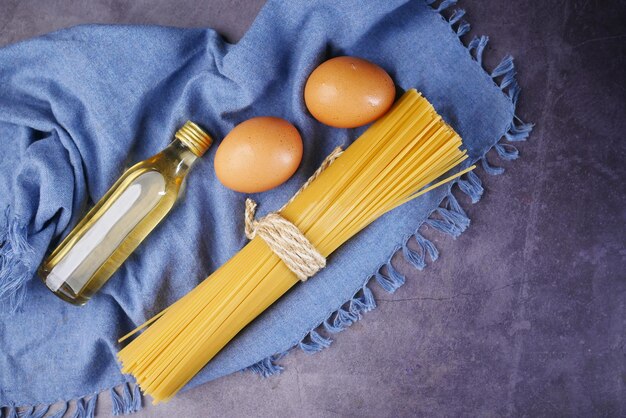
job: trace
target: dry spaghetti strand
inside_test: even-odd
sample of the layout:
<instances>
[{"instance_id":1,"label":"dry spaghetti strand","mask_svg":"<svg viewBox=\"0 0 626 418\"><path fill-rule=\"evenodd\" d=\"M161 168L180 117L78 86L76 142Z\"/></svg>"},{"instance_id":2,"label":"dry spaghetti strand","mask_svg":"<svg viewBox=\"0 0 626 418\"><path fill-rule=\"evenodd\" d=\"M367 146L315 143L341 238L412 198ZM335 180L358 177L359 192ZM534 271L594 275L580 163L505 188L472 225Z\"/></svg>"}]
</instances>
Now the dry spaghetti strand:
<instances>
[{"instance_id":1,"label":"dry spaghetti strand","mask_svg":"<svg viewBox=\"0 0 626 418\"><path fill-rule=\"evenodd\" d=\"M323 257L327 257L342 244L380 216L398 206L458 177L474 168L470 167L437 181L442 176L463 162L468 156L461 150L462 140L442 119L427 100L413 89L403 95L389 112L372 126L279 211L280 215L298 228ZM145 327L144 332L118 353L123 372L132 374L144 392L152 396L154 403L169 400L242 329L298 282L296 276L268 247L260 237L255 237L241 251L184 297L144 324L122 338L127 338Z\"/></svg>"}]
</instances>

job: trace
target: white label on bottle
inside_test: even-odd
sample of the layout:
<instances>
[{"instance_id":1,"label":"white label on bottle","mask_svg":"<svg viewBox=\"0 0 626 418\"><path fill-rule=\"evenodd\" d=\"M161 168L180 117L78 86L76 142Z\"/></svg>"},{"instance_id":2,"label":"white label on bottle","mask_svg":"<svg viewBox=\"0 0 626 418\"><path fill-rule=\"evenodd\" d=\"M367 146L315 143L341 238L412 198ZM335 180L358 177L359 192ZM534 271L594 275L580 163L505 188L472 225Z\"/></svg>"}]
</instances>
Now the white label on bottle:
<instances>
[{"instance_id":1,"label":"white label on bottle","mask_svg":"<svg viewBox=\"0 0 626 418\"><path fill-rule=\"evenodd\" d=\"M162 196L165 188L165 182L161 174L155 171L151 171L138 176L128 187L84 234L59 263L52 269L45 282L51 290L56 291L66 282L74 292L78 293L100 266L113 252L126 236L139 222L158 202Z\"/></svg>"}]
</instances>

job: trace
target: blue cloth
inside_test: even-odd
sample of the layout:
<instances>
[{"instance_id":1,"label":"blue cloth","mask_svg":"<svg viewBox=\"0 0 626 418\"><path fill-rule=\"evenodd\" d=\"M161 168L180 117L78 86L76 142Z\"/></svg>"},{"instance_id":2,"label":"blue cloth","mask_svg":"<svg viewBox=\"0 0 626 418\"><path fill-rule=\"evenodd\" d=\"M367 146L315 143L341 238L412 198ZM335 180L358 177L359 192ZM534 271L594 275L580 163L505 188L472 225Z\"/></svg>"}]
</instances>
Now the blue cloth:
<instances>
[{"instance_id":1,"label":"blue cloth","mask_svg":"<svg viewBox=\"0 0 626 418\"><path fill-rule=\"evenodd\" d=\"M308 114L303 101L303 87L309 73L324 60L337 55L356 55L385 67L400 89L418 88L463 138L473 161L482 158L505 133L511 140L524 137L525 127L512 125L517 87L511 60L505 60L495 75L504 92L458 39L463 21L448 21L422 0L351 1L269 1L240 43L228 45L214 30L135 26L78 26L0 49L0 208L7 208L2 233L0 288L4 295L0 326L0 406L49 404L97 393L132 379L121 374L115 358L118 338L191 290L244 245L243 218L245 196L226 189L216 179L212 163L219 141L237 124L253 116L270 115L288 119L300 130L304 143L304 158L299 170L288 183L270 192L252 196L260 203L259 216L283 205L335 146L349 144L363 130L343 130L322 126ZM424 267L424 252L435 249L418 234L416 245L406 247L406 241L424 221L455 236L467 226L467 218L450 194L450 187L441 188L384 216L332 255L327 268L305 283L297 286L230 343L187 387L194 386L244 368L299 344L311 352L327 343L314 329L349 300L354 302L331 317L326 329L339 330L374 303L364 286L373 275L386 290L394 290L403 280L391 265L379 271L398 247L417 268ZM176 129L189 119L199 123L217 140L189 175L185 197L85 307L73 307L51 294L34 274L43 258L107 190L128 165L151 156L166 146ZM458 184L476 200L480 193L480 181L473 175ZM479 60L485 42L479 38L469 45ZM509 146L500 145L497 152L506 157L516 153ZM17 313L9 308L20 303Z\"/></svg>"}]
</instances>

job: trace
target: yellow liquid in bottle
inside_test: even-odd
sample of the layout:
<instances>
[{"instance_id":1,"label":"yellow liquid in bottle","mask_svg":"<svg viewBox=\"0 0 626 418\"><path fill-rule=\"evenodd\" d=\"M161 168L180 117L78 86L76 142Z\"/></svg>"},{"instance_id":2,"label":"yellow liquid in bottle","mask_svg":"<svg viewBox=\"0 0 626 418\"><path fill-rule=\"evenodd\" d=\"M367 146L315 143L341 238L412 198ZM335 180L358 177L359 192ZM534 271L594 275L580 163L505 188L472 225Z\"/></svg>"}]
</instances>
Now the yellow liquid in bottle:
<instances>
[{"instance_id":1,"label":"yellow liquid in bottle","mask_svg":"<svg viewBox=\"0 0 626 418\"><path fill-rule=\"evenodd\" d=\"M48 288L58 296L71 303L79 305L86 303L97 290L107 281L126 259L169 212L178 198L187 172L198 156L183 142L176 140L160 153L130 168L121 177L54 251L42 265L39 271L41 277Z\"/></svg>"}]
</instances>

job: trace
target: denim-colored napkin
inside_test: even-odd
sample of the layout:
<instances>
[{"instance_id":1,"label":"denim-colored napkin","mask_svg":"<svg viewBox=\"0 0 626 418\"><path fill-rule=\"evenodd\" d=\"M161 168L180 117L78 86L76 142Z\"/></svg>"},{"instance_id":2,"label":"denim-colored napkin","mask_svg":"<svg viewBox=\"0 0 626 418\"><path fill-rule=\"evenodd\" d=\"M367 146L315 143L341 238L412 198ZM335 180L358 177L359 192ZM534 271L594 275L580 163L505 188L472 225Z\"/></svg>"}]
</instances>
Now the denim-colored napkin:
<instances>
[{"instance_id":1,"label":"denim-colored napkin","mask_svg":"<svg viewBox=\"0 0 626 418\"><path fill-rule=\"evenodd\" d=\"M324 60L337 55L356 55L377 63L389 72L399 89L418 88L462 137L473 161L481 160L492 147L504 159L516 158L517 150L499 139L523 140L531 127L513 120L518 89L510 56L489 74L480 64L487 37L461 41L469 26L450 0L435 4L418 0L366 1L269 1L240 43L228 44L213 30L134 26L79 26L0 49L0 225L0 296L0 406L9 417L20 406L32 406L23 416L36 416L57 401L77 401L76 417L92 416L97 394L110 389L115 413L131 412L141 407L141 398L131 378L120 373L116 357L118 338L188 292L244 245L243 218L245 195L225 189L216 179L212 163L218 143L235 125L253 116L270 115L288 119L300 130L304 143L304 159L298 171L286 185L252 197L260 203L259 216L281 206L337 145L347 145L363 131L329 128L312 119L303 102L303 87L309 73ZM266 375L281 369L274 360L294 346L314 352L330 344L329 335L345 328L376 305L369 287L371 278L388 291L396 290L405 280L389 261L396 249L418 269L424 268L426 256L437 258L436 248L416 231L424 223L456 237L470 222L450 190L454 186L477 201L483 191L477 176L471 173L452 186L440 188L384 216L330 256L328 268L296 287L247 328L189 383L191 387L247 367ZM71 306L51 294L34 274L43 258L129 165L159 152L187 118L199 123L217 140L190 173L184 198L85 307ZM487 172L496 173L501 170L486 164Z\"/></svg>"}]
</instances>

